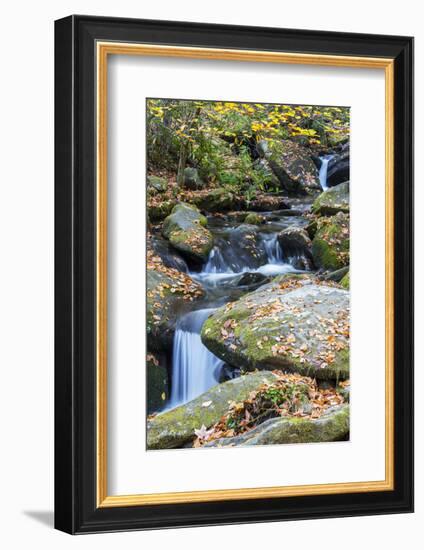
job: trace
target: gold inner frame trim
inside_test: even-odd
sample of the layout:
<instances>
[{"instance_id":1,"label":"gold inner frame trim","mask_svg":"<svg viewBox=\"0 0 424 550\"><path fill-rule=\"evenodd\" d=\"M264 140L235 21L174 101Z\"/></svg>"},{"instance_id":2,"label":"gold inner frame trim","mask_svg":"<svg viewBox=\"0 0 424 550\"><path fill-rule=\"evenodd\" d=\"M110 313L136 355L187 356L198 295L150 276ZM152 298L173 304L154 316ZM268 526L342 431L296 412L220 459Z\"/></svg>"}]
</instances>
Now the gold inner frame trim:
<instances>
[{"instance_id":1,"label":"gold inner frame trim","mask_svg":"<svg viewBox=\"0 0 424 550\"><path fill-rule=\"evenodd\" d=\"M165 504L280 497L386 491L394 489L394 193L394 60L389 58L378 58L224 49L168 46L145 44L98 41L96 45L97 63L97 222L97 339L96 346L97 374L97 507L139 506L153 504ZM257 62L380 69L385 69L385 124L386 128L385 187L385 228L386 304L385 321L386 325L385 392L385 480L373 481L217 490L108 496L107 487L107 63L109 55L128 55Z\"/></svg>"}]
</instances>

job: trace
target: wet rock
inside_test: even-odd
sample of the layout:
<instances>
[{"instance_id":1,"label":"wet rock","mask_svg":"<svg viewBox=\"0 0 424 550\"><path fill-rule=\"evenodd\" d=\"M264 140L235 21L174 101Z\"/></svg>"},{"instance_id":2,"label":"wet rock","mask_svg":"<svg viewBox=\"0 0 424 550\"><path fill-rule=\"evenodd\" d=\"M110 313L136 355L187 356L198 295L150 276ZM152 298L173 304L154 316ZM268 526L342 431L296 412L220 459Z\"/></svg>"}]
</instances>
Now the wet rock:
<instances>
[{"instance_id":1,"label":"wet rock","mask_svg":"<svg viewBox=\"0 0 424 550\"><path fill-rule=\"evenodd\" d=\"M279 233L278 238L280 244L285 252L289 253L301 252L306 254L310 254L312 243L306 230L299 227L295 227L291 226L283 230Z\"/></svg>"},{"instance_id":2,"label":"wet rock","mask_svg":"<svg viewBox=\"0 0 424 550\"><path fill-rule=\"evenodd\" d=\"M350 180L350 156L349 143L345 143L347 144L342 145L339 153L334 156L330 161L328 165L327 178L327 184L332 187L346 181Z\"/></svg>"},{"instance_id":3,"label":"wet rock","mask_svg":"<svg viewBox=\"0 0 424 550\"><path fill-rule=\"evenodd\" d=\"M240 377L242 374L241 370L239 369L234 368L225 364L222 367L220 372L219 383L222 383Z\"/></svg>"},{"instance_id":4,"label":"wet rock","mask_svg":"<svg viewBox=\"0 0 424 550\"><path fill-rule=\"evenodd\" d=\"M330 271L334 271L346 266L349 264L349 215L339 212L336 216L318 219L318 228L316 233L312 242L312 253L315 267Z\"/></svg>"},{"instance_id":5,"label":"wet rock","mask_svg":"<svg viewBox=\"0 0 424 550\"><path fill-rule=\"evenodd\" d=\"M306 230L302 228L290 226L279 233L278 240L283 252L284 257L288 259L296 269L305 270L311 270L313 266L312 261L312 243Z\"/></svg>"},{"instance_id":6,"label":"wet rock","mask_svg":"<svg viewBox=\"0 0 424 550\"><path fill-rule=\"evenodd\" d=\"M228 364L247 370L262 369L281 369L321 379L346 379L349 374L349 293L342 289L327 286L323 283L318 283L312 276L278 277L268 284L230 304L220 308L204 323L201 334L202 341L208 349ZM221 330L225 323L233 328L223 331ZM333 337L328 339L329 333Z\"/></svg>"},{"instance_id":7,"label":"wet rock","mask_svg":"<svg viewBox=\"0 0 424 550\"><path fill-rule=\"evenodd\" d=\"M158 415L147 423L147 449L164 449L180 447L195 438L195 429L200 429L203 425L208 428L217 422L228 409L230 401L241 401L247 398L250 392L258 388L261 384L275 380L276 376L269 372L259 372L245 375L215 386L200 396L190 402Z\"/></svg>"},{"instance_id":8,"label":"wet rock","mask_svg":"<svg viewBox=\"0 0 424 550\"><path fill-rule=\"evenodd\" d=\"M256 269L261 265L265 264L267 258L265 252L262 248L257 226L245 224L242 224L230 233L229 238L230 244L237 258L238 265L252 269Z\"/></svg>"},{"instance_id":9,"label":"wet rock","mask_svg":"<svg viewBox=\"0 0 424 550\"><path fill-rule=\"evenodd\" d=\"M350 206L349 195L349 182L347 181L334 187L332 187L320 194L313 204L312 210L315 214L323 216L331 216L336 214L339 212L349 213Z\"/></svg>"},{"instance_id":10,"label":"wet rock","mask_svg":"<svg viewBox=\"0 0 424 550\"><path fill-rule=\"evenodd\" d=\"M237 286L242 287L248 287L249 290L254 290L260 286L270 281L270 278L265 275L261 273L245 273L240 276L237 282Z\"/></svg>"},{"instance_id":11,"label":"wet rock","mask_svg":"<svg viewBox=\"0 0 424 550\"><path fill-rule=\"evenodd\" d=\"M280 221L281 216L288 217L296 217L304 215L304 211L297 209L281 209L283 210L276 211L274 212L275 216L274 219L278 221L279 219Z\"/></svg>"},{"instance_id":12,"label":"wet rock","mask_svg":"<svg viewBox=\"0 0 424 550\"><path fill-rule=\"evenodd\" d=\"M206 261L209 253L213 246L213 236L206 227L207 223L207 219L200 213L196 207L183 203L181 203L174 207L171 213L164 221L162 231L163 236L168 239L172 246L190 259L198 262L202 262Z\"/></svg>"},{"instance_id":13,"label":"wet rock","mask_svg":"<svg viewBox=\"0 0 424 550\"><path fill-rule=\"evenodd\" d=\"M289 417L276 418L268 420L257 426L251 430L239 436L218 439L204 445L206 447L243 446L277 444L302 443L325 442L345 440L349 432L349 405L344 404L327 410L321 417L317 419Z\"/></svg>"}]
</instances>

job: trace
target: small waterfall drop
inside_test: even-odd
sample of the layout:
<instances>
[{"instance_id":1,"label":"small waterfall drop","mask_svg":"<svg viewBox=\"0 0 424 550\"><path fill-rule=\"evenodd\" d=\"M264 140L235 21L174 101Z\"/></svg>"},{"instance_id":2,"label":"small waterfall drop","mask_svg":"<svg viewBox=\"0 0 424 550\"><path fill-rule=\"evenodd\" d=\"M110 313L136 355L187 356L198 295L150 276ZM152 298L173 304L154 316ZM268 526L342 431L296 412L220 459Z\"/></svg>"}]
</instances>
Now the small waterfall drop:
<instances>
[{"instance_id":1,"label":"small waterfall drop","mask_svg":"<svg viewBox=\"0 0 424 550\"><path fill-rule=\"evenodd\" d=\"M267 263L273 265L285 264L283 257L283 251L280 245L278 238L278 234L276 232L275 234L263 235L263 245L268 259Z\"/></svg>"},{"instance_id":2,"label":"small waterfall drop","mask_svg":"<svg viewBox=\"0 0 424 550\"><path fill-rule=\"evenodd\" d=\"M213 313L214 309L203 309L186 314L179 320L174 338L173 351L172 380L172 388L171 397L168 409L185 403L194 399L218 383L221 369L224 363L214 355L202 344L200 336L201 329L206 319Z\"/></svg>"},{"instance_id":3,"label":"small waterfall drop","mask_svg":"<svg viewBox=\"0 0 424 550\"><path fill-rule=\"evenodd\" d=\"M327 180L328 165L330 161L333 157L335 155L326 155L322 157L320 157L321 163L320 169L319 172L319 179L322 190L324 191L328 189Z\"/></svg>"},{"instance_id":4,"label":"small waterfall drop","mask_svg":"<svg viewBox=\"0 0 424 550\"><path fill-rule=\"evenodd\" d=\"M189 274L196 280L207 285L211 288L231 283L238 276L244 273L259 273L269 276L274 276L290 272L296 271L291 264L289 258L285 258L283 251L278 240L278 233L262 233L260 244L266 255L266 262L262 265L256 268L244 267L237 265L237 255L233 258L228 254L229 250L222 247L228 247L228 243L222 242L215 245L211 251L207 262L200 273L193 272Z\"/></svg>"},{"instance_id":5,"label":"small waterfall drop","mask_svg":"<svg viewBox=\"0 0 424 550\"><path fill-rule=\"evenodd\" d=\"M212 249L209 255L207 262L202 270L203 273L212 274L224 273L222 274L230 273L234 273L230 266L225 262L223 255L219 247L215 245Z\"/></svg>"}]
</instances>

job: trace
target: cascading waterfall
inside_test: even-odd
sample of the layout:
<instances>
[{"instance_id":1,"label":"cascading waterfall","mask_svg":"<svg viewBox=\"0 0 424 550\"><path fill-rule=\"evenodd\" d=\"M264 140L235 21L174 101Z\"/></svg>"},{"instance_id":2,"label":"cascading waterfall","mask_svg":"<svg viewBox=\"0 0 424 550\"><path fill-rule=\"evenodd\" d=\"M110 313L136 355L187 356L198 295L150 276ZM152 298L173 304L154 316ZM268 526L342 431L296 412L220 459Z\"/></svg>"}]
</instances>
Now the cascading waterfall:
<instances>
[{"instance_id":1,"label":"cascading waterfall","mask_svg":"<svg viewBox=\"0 0 424 550\"><path fill-rule=\"evenodd\" d=\"M202 344L200 336L202 327L205 321L216 309L210 307L185 314L178 321L174 337L172 359L172 388L170 400L165 410L177 407L194 399L218 383L221 372L225 363L215 356ZM200 282L214 297L215 308L227 291L231 292L237 285L241 275L245 273L259 273L271 277L281 274L300 271L295 268L297 257L288 257L279 242L278 235L280 230L277 225L273 232L271 227L264 226L259 232L258 246L262 249L265 263L255 269L243 265L237 247L237 242L231 242L229 235L230 228L223 234L215 236L215 244L209 255L208 259L200 272L190 272L190 276Z\"/></svg>"},{"instance_id":2,"label":"cascading waterfall","mask_svg":"<svg viewBox=\"0 0 424 550\"><path fill-rule=\"evenodd\" d=\"M320 169L319 172L319 179L322 190L324 191L328 189L327 181L328 165L330 161L333 157L335 155L326 155L322 157L320 157L321 163Z\"/></svg>"},{"instance_id":3,"label":"cascading waterfall","mask_svg":"<svg viewBox=\"0 0 424 550\"><path fill-rule=\"evenodd\" d=\"M208 260L201 272L211 274L215 274L224 273L222 274L230 273L234 273L230 266L225 262L223 255L219 247L215 245L212 249L209 255Z\"/></svg>"},{"instance_id":4,"label":"cascading waterfall","mask_svg":"<svg viewBox=\"0 0 424 550\"><path fill-rule=\"evenodd\" d=\"M281 246L278 240L278 234L272 234L268 235L263 235L263 244L268 260L268 264L276 265L285 263L283 257L283 251Z\"/></svg>"},{"instance_id":5,"label":"cascading waterfall","mask_svg":"<svg viewBox=\"0 0 424 550\"><path fill-rule=\"evenodd\" d=\"M271 276L285 273L293 271L293 267L290 263L289 259L285 259L282 248L279 243L277 233L264 233L261 237L261 245L266 254L267 260L265 264L255 269L247 267L237 268L235 261L231 262L231 258L226 258L227 255L222 252L221 247L229 245L224 242L215 245L210 253L208 260L200 273L189 273L193 278L212 287L218 286L232 281L235 277L245 273L260 273Z\"/></svg>"},{"instance_id":6,"label":"cascading waterfall","mask_svg":"<svg viewBox=\"0 0 424 550\"><path fill-rule=\"evenodd\" d=\"M218 383L221 369L224 363L209 351L201 342L200 333L203 324L215 309L203 309L186 314L179 320L174 338L173 351L172 380L172 389L170 402L168 408L172 408L190 401L206 391L211 387Z\"/></svg>"}]
</instances>

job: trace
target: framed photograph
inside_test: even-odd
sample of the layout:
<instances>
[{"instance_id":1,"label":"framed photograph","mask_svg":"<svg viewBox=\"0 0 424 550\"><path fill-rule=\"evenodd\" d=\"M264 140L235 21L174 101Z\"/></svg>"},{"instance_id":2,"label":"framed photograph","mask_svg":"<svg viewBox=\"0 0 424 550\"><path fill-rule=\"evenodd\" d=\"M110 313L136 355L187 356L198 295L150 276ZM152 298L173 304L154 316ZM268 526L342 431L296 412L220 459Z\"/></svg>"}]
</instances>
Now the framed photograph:
<instances>
[{"instance_id":1,"label":"framed photograph","mask_svg":"<svg viewBox=\"0 0 424 550\"><path fill-rule=\"evenodd\" d=\"M413 511L413 176L412 172L413 38L404 37L77 16L70 16L55 23L55 285L55 526L62 531L79 533L408 512Z\"/></svg>"}]
</instances>

